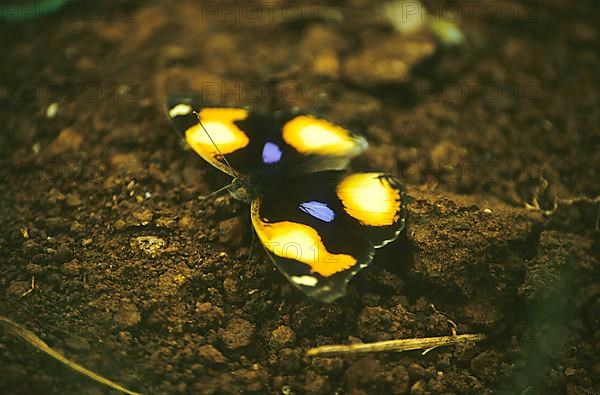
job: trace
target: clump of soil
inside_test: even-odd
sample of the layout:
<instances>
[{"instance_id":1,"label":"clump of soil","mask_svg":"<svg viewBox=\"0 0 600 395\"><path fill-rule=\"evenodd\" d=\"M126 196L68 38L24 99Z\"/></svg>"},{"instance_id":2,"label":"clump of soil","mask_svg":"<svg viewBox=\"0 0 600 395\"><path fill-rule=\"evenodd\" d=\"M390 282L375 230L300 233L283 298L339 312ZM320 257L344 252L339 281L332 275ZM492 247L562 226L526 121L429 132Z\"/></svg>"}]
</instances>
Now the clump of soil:
<instances>
[{"instance_id":1,"label":"clump of soil","mask_svg":"<svg viewBox=\"0 0 600 395\"><path fill-rule=\"evenodd\" d=\"M0 154L2 159L0 177L0 314L19 322L63 354L125 386L146 393L400 394L543 393L589 394L600 391L599 324L600 309L598 216L600 116L597 41L599 12L592 2L555 1L534 7L510 1L497 3L504 13L493 16L469 2L458 2L466 44L455 48L442 48L426 30L402 36L380 18L364 18L375 11L361 1L300 17L279 17L250 20L239 3L231 14L190 1L164 2L100 3L94 14L83 4L70 4L57 14L18 25L0 25L4 61L0 66ZM401 239L379 251L374 262L351 281L348 295L332 305L311 301L286 282L256 245L249 263L251 232L247 207L226 195L204 204L197 199L229 181L181 145L162 112L162 102L169 91L199 91L209 103L252 105L264 109L301 107L365 133L372 146L352 166L394 172L407 184L409 220ZM0 338L0 392L10 394L51 393L101 394L107 390L12 338ZM305 350L318 345L450 334L455 321L459 333L482 332L491 336L487 342L399 354L307 358ZM444 12L446 3L426 2L430 10ZM301 10L315 10L314 4L300 1ZM400 66L405 74L388 75ZM411 48L406 58L398 48Z\"/></svg>"}]
</instances>

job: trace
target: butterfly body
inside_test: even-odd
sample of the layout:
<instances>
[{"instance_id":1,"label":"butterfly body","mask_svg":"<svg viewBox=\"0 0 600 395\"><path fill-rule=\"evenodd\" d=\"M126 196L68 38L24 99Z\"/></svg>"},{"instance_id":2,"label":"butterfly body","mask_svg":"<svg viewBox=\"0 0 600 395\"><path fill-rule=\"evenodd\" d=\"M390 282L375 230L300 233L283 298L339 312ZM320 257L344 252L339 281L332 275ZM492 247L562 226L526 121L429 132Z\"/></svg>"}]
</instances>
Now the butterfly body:
<instances>
[{"instance_id":1,"label":"butterfly body","mask_svg":"<svg viewBox=\"0 0 600 395\"><path fill-rule=\"evenodd\" d=\"M330 303L344 294L348 281L360 270L371 262L376 249L395 239L404 227L406 216L403 191L400 185L392 176L381 173L350 173L345 169L349 161L368 147L364 138L324 119L296 111L267 114L236 107L204 107L191 97L176 97L167 102L167 114L192 148L210 164L235 178L228 189L232 196L249 204L253 227L268 254L279 269L295 286L314 298Z\"/></svg>"}]
</instances>

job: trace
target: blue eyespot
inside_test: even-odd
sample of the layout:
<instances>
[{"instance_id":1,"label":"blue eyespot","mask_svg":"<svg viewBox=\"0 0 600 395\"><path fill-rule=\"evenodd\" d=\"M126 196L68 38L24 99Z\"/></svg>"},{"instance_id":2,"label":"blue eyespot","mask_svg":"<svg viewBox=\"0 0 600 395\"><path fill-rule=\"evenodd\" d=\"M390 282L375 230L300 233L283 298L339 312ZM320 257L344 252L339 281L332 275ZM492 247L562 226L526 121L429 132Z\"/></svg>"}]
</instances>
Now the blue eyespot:
<instances>
[{"instance_id":1,"label":"blue eyespot","mask_svg":"<svg viewBox=\"0 0 600 395\"><path fill-rule=\"evenodd\" d=\"M326 203L315 201L309 201L300 204L300 209L305 212L316 218L325 222L331 222L335 217L334 212L328 207Z\"/></svg>"},{"instance_id":2,"label":"blue eyespot","mask_svg":"<svg viewBox=\"0 0 600 395\"><path fill-rule=\"evenodd\" d=\"M275 144L267 141L263 148L262 154L263 162L266 164L270 164L278 162L282 156L282 152L280 148Z\"/></svg>"}]
</instances>

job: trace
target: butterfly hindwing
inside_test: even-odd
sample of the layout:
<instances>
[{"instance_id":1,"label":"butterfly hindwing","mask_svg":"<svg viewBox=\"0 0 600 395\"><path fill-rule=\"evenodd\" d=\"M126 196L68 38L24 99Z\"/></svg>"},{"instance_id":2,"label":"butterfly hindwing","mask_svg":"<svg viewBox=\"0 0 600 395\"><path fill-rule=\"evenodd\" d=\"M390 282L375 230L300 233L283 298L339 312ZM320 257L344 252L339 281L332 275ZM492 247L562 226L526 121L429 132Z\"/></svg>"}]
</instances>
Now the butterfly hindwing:
<instances>
[{"instance_id":1,"label":"butterfly hindwing","mask_svg":"<svg viewBox=\"0 0 600 395\"><path fill-rule=\"evenodd\" d=\"M343 169L351 159L366 149L367 145L366 140L342 127L316 116L294 112L277 112L273 114L267 114L240 107L206 106L192 96L174 96L167 100L167 113L177 130L197 153L214 166L232 176L261 181L259 177L271 177L285 173L290 174L299 174L322 170L334 170Z\"/></svg>"},{"instance_id":2,"label":"butterfly hindwing","mask_svg":"<svg viewBox=\"0 0 600 395\"><path fill-rule=\"evenodd\" d=\"M404 226L405 216L403 195L397 183L390 176L380 173L358 173L350 174L343 171L326 171L303 175L290 182L274 186L252 202L251 213L253 226L261 241L278 268L294 285L312 297L328 302L332 301L343 295L347 284L354 274L371 262L375 248L395 239Z\"/></svg>"}]
</instances>

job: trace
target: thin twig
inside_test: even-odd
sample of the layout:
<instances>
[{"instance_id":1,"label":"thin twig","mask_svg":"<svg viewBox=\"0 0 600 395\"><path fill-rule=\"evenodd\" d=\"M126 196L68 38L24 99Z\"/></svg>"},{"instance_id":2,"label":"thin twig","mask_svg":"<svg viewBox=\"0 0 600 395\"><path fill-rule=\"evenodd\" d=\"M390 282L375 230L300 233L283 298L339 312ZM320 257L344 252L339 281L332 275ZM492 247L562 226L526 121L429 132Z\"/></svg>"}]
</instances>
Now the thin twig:
<instances>
[{"instance_id":1,"label":"thin twig","mask_svg":"<svg viewBox=\"0 0 600 395\"><path fill-rule=\"evenodd\" d=\"M0 322L4 328L7 334L11 334L23 340L39 350L45 353L72 369L88 377L97 382L101 383L118 391L131 395L141 395L140 393L129 390L116 383L115 383L104 377L99 375L68 359L51 348L41 339L32 332L6 317L0 316Z\"/></svg>"},{"instance_id":2,"label":"thin twig","mask_svg":"<svg viewBox=\"0 0 600 395\"><path fill-rule=\"evenodd\" d=\"M399 352L423 349L427 350L442 346L451 345L466 341L471 341L475 342L484 340L487 337L483 334L462 334L464 335L418 338L393 340L370 343L345 345L332 345L316 347L308 350L307 355L308 356L363 353L389 351Z\"/></svg>"},{"instance_id":3,"label":"thin twig","mask_svg":"<svg viewBox=\"0 0 600 395\"><path fill-rule=\"evenodd\" d=\"M31 284L30 289L29 289L23 293L20 297L21 298L25 297L26 296L32 292L35 288L35 276L33 275L31 280Z\"/></svg>"}]
</instances>

